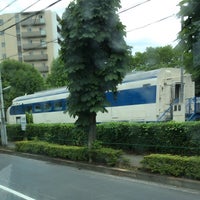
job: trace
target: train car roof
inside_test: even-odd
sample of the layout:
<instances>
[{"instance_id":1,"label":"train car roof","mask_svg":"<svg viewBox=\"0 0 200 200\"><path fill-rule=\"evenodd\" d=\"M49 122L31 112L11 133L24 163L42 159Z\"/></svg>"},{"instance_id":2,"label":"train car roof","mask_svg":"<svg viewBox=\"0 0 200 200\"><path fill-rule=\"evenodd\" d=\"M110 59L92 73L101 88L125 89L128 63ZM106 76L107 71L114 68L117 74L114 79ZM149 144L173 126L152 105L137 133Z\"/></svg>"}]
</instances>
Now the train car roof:
<instances>
[{"instance_id":1,"label":"train car roof","mask_svg":"<svg viewBox=\"0 0 200 200\"><path fill-rule=\"evenodd\" d=\"M36 92L32 94L24 95L25 96L15 97L17 98L13 99L13 102L22 101L22 100L26 100L34 98L37 98L50 96L57 95L61 94L68 93L68 91L66 87L61 87L63 88L58 88L47 90Z\"/></svg>"},{"instance_id":2,"label":"train car roof","mask_svg":"<svg viewBox=\"0 0 200 200\"><path fill-rule=\"evenodd\" d=\"M126 75L122 83L131 82L145 80L155 78L157 78L159 73L162 70L160 69L155 69L157 70L145 71L134 71Z\"/></svg>"},{"instance_id":3,"label":"train car roof","mask_svg":"<svg viewBox=\"0 0 200 200\"><path fill-rule=\"evenodd\" d=\"M17 96L14 100L13 98L13 102L16 102L30 99L35 98L45 97L50 96L57 95L61 94L68 93L68 89L65 87L60 87L62 88L58 88L47 90L36 92L34 94L30 94L18 97ZM135 81L144 80L155 78L157 77L160 71L160 69L156 69L158 70L146 71L134 71L126 75L123 81L121 82L124 83L131 82Z\"/></svg>"}]
</instances>

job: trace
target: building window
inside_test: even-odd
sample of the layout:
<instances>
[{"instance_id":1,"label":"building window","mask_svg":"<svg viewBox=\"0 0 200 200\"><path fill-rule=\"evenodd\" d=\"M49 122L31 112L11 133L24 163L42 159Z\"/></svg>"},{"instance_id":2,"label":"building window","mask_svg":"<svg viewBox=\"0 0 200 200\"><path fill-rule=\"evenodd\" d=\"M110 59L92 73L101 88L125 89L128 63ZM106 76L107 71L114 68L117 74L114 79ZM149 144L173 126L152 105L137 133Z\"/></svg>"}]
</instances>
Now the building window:
<instances>
[{"instance_id":1,"label":"building window","mask_svg":"<svg viewBox=\"0 0 200 200\"><path fill-rule=\"evenodd\" d=\"M2 42L1 45L1 47L5 47L5 42Z\"/></svg>"},{"instance_id":2,"label":"building window","mask_svg":"<svg viewBox=\"0 0 200 200\"><path fill-rule=\"evenodd\" d=\"M41 39L40 42L40 44L43 48L44 46L45 48L46 44L45 40Z\"/></svg>"},{"instance_id":3,"label":"building window","mask_svg":"<svg viewBox=\"0 0 200 200\"><path fill-rule=\"evenodd\" d=\"M15 15L16 22L19 22L19 14L18 13L16 14Z\"/></svg>"},{"instance_id":4,"label":"building window","mask_svg":"<svg viewBox=\"0 0 200 200\"><path fill-rule=\"evenodd\" d=\"M30 28L29 26L27 29L28 32L31 32L32 30L31 26Z\"/></svg>"},{"instance_id":5,"label":"building window","mask_svg":"<svg viewBox=\"0 0 200 200\"><path fill-rule=\"evenodd\" d=\"M0 31L0 35L4 35L4 31Z\"/></svg>"},{"instance_id":6,"label":"building window","mask_svg":"<svg viewBox=\"0 0 200 200\"><path fill-rule=\"evenodd\" d=\"M3 19L0 19L0 26L2 26L4 22L3 23Z\"/></svg>"},{"instance_id":7,"label":"building window","mask_svg":"<svg viewBox=\"0 0 200 200\"><path fill-rule=\"evenodd\" d=\"M20 28L18 24L16 27L16 32L18 36L20 33Z\"/></svg>"},{"instance_id":8,"label":"building window","mask_svg":"<svg viewBox=\"0 0 200 200\"><path fill-rule=\"evenodd\" d=\"M2 54L2 58L5 59L6 59L6 54Z\"/></svg>"}]
</instances>

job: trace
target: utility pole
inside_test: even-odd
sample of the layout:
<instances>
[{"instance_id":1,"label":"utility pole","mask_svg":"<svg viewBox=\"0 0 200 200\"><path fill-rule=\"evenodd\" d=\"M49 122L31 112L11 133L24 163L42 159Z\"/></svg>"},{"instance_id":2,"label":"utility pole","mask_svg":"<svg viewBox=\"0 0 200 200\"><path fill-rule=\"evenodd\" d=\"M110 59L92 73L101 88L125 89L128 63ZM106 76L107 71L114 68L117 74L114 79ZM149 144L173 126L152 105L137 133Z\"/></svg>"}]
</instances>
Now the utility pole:
<instances>
[{"instance_id":1,"label":"utility pole","mask_svg":"<svg viewBox=\"0 0 200 200\"><path fill-rule=\"evenodd\" d=\"M181 66L181 82L180 80L181 84L181 88L179 89L181 89L180 94L180 103L184 103L184 75L183 70L184 72L183 66Z\"/></svg>"},{"instance_id":2,"label":"utility pole","mask_svg":"<svg viewBox=\"0 0 200 200\"><path fill-rule=\"evenodd\" d=\"M0 104L1 120L1 138L2 144L3 146L7 146L7 134L5 120L4 104L3 95L2 82L1 75L1 71L0 73Z\"/></svg>"},{"instance_id":3,"label":"utility pole","mask_svg":"<svg viewBox=\"0 0 200 200\"><path fill-rule=\"evenodd\" d=\"M184 48L183 51L181 55L181 74L180 77L181 75L180 83L181 81L180 96L180 103L184 103L184 99L185 101L184 96ZM183 26L184 20L182 15L181 20L181 30L183 30Z\"/></svg>"}]
</instances>

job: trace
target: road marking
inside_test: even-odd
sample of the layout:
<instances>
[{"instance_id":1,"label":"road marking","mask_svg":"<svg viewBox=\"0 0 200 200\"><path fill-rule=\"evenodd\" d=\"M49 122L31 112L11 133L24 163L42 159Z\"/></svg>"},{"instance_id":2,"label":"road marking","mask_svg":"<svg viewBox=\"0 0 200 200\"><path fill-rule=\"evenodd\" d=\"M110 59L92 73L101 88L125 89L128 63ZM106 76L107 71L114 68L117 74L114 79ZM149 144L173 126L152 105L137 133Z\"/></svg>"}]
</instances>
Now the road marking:
<instances>
[{"instance_id":1,"label":"road marking","mask_svg":"<svg viewBox=\"0 0 200 200\"><path fill-rule=\"evenodd\" d=\"M0 185L0 189L1 189L8 192L13 194L17 196L26 200L36 200L32 198L25 195L21 193L11 189L2 185Z\"/></svg>"}]
</instances>

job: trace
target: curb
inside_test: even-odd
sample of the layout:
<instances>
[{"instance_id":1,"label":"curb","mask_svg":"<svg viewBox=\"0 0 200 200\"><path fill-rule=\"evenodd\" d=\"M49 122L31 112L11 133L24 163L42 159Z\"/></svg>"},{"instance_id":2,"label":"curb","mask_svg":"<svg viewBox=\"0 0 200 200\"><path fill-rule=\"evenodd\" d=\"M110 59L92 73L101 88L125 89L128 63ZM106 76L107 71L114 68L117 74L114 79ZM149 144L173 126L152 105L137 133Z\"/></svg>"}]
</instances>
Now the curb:
<instances>
[{"instance_id":1,"label":"curb","mask_svg":"<svg viewBox=\"0 0 200 200\"><path fill-rule=\"evenodd\" d=\"M160 183L165 185L169 185L177 187L191 189L200 191L200 181L190 179L180 178L168 176L149 173L144 172L137 170L131 170L119 168L113 168L100 165L91 164L61 159L57 158L53 158L46 156L33 154L17 152L13 150L0 148L0 153L10 154L12 155L39 160L51 162L53 163L65 165L78 168L78 169L82 169L94 171L111 175L125 177L151 182Z\"/></svg>"}]
</instances>

